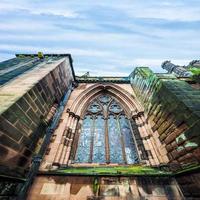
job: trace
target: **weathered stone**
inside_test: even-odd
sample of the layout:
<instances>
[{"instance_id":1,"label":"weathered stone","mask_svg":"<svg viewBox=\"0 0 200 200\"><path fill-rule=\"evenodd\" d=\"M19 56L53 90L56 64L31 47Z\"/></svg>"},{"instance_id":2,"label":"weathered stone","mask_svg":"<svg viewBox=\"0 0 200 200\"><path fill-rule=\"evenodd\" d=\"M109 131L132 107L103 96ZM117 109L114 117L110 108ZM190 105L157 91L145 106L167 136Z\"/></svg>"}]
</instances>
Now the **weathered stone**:
<instances>
[{"instance_id":1,"label":"weathered stone","mask_svg":"<svg viewBox=\"0 0 200 200\"><path fill-rule=\"evenodd\" d=\"M0 157L2 159L8 157L8 162L2 163L0 159L0 165L3 164L13 169L16 174L22 169L27 167L27 163L31 160L31 155L35 150L37 145L37 150L40 149L41 143L40 139L44 137L45 127L40 128L45 118L53 105L57 97L55 95L56 91L59 95L60 99L68 88L74 78L72 75L70 63L64 61L69 59L68 55L60 56L57 60L57 55L53 55L50 59L54 60L51 64L46 63L45 59L49 59L45 57L44 60L39 60L33 56L33 58L27 56L25 60L30 60L30 65L36 65L40 64L43 66L41 67L34 68L19 76L4 85L0 88L1 104L0 109L1 113L0 120L0 131L4 132L0 135L1 139L0 143L6 147L0 146L3 148ZM22 58L19 57L15 59L22 64L24 62ZM56 84L56 88L52 88L52 84ZM63 62L62 68L59 64ZM31 61L35 59L34 63ZM62 88L60 91L58 87Z\"/></svg>"},{"instance_id":2,"label":"weathered stone","mask_svg":"<svg viewBox=\"0 0 200 200\"><path fill-rule=\"evenodd\" d=\"M18 143L10 138L4 134L3 133L0 137L0 144L1 144L5 146L13 149L17 151L21 150L20 149L20 147Z\"/></svg>"},{"instance_id":3,"label":"weathered stone","mask_svg":"<svg viewBox=\"0 0 200 200\"><path fill-rule=\"evenodd\" d=\"M7 135L14 140L19 141L21 139L22 135L18 129L16 128L10 123L5 119L4 118L0 116L0 122L1 120L0 126L0 130L6 135Z\"/></svg>"},{"instance_id":4,"label":"weathered stone","mask_svg":"<svg viewBox=\"0 0 200 200\"><path fill-rule=\"evenodd\" d=\"M17 104L21 107L24 112L25 112L29 109L29 105L28 104L24 98L23 96L21 99L17 101Z\"/></svg>"}]
</instances>

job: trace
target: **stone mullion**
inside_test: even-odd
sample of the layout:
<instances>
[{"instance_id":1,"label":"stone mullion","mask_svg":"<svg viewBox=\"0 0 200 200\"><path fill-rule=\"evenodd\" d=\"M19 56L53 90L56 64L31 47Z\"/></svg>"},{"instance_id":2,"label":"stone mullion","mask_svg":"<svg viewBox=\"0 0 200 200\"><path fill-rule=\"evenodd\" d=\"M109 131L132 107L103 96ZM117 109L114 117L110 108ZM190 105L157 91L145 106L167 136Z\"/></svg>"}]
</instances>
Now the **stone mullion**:
<instances>
[{"instance_id":1,"label":"stone mullion","mask_svg":"<svg viewBox=\"0 0 200 200\"><path fill-rule=\"evenodd\" d=\"M109 143L108 128L108 118L106 118L105 121L104 125L105 137L105 149L106 153L105 151L106 155L106 163L110 163L110 158Z\"/></svg>"},{"instance_id":2,"label":"stone mullion","mask_svg":"<svg viewBox=\"0 0 200 200\"><path fill-rule=\"evenodd\" d=\"M90 151L90 155L89 162L93 163L92 162L93 158L93 154L94 142L95 126L95 120L96 116L94 117L93 115L92 120L91 132L91 136Z\"/></svg>"},{"instance_id":3,"label":"stone mullion","mask_svg":"<svg viewBox=\"0 0 200 200\"><path fill-rule=\"evenodd\" d=\"M61 156L62 154L63 146L64 148L65 137L67 130L67 126L70 119L70 117L69 113L68 113L66 121L67 122L61 138L60 139L60 143L54 159L54 164L58 164Z\"/></svg>"},{"instance_id":4,"label":"stone mullion","mask_svg":"<svg viewBox=\"0 0 200 200\"><path fill-rule=\"evenodd\" d=\"M126 153L125 150L125 146L123 137L121 128L119 120L119 117L117 116L116 120L118 128L118 129L120 136L122 147L122 152L124 161L127 165Z\"/></svg>"}]
</instances>

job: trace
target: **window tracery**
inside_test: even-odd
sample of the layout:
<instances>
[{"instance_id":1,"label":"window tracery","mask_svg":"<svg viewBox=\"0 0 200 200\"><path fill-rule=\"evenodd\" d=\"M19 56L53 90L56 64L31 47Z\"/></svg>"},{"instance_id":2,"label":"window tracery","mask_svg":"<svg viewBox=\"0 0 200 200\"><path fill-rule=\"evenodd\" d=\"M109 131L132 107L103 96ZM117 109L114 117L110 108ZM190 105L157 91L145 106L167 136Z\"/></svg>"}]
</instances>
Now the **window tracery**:
<instances>
[{"instance_id":1,"label":"window tracery","mask_svg":"<svg viewBox=\"0 0 200 200\"><path fill-rule=\"evenodd\" d=\"M75 163L107 163L130 164L134 164L138 162L138 157L136 148L131 127L123 109L117 101L111 96L106 94L102 94L91 102L85 114L85 119L84 117L81 133L79 137L78 146L76 152L75 159Z\"/></svg>"}]
</instances>

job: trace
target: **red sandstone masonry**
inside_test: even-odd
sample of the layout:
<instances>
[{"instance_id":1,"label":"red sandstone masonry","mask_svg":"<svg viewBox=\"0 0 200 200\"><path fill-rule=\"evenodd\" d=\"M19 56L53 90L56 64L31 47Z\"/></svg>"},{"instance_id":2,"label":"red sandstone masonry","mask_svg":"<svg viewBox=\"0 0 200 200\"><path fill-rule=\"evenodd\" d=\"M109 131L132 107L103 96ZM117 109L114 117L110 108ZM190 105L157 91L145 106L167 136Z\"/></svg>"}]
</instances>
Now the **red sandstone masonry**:
<instances>
[{"instance_id":1,"label":"red sandstone masonry","mask_svg":"<svg viewBox=\"0 0 200 200\"><path fill-rule=\"evenodd\" d=\"M0 164L7 165L10 169L18 167L24 168L28 165L31 158L31 152L38 150L41 143L41 138L43 133L41 131L37 132L39 126L43 121L49 112L53 105L55 101L59 102L64 93L68 89L69 83L73 80L71 69L66 69L70 67L68 63L63 58L62 61L57 61L58 64L50 65L50 67L43 68L30 71L30 72L19 77L14 80L16 87L19 81L22 85L20 89L25 93L17 94L22 96L16 100L13 105L8 108L0 117L1 118L0 129L3 133L0 137L1 137L0 144L3 145L6 150L0 152L0 158L5 158L0 160ZM12 82L2 87L0 91L0 95L4 88L9 88L6 91L12 90ZM13 157L9 159L9 152L14 152L10 150L15 148L15 154L12 153ZM35 78L39 80L31 86L27 86L27 84L30 84L35 81ZM20 153L25 153L27 157L25 157ZM23 81L25 82L23 86Z\"/></svg>"}]
</instances>

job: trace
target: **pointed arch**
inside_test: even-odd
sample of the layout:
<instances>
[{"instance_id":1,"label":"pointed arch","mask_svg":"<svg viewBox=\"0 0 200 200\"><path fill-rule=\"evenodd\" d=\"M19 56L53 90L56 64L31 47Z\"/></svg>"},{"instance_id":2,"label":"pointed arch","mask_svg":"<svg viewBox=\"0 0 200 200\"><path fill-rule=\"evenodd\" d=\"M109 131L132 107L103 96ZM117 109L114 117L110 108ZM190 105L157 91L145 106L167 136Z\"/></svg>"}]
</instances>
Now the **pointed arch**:
<instances>
[{"instance_id":1,"label":"pointed arch","mask_svg":"<svg viewBox=\"0 0 200 200\"><path fill-rule=\"evenodd\" d=\"M99 163L103 164L107 163L118 164L135 164L139 162L138 155L136 145L131 127L131 125L126 113L122 106L124 106L113 96L111 96L106 90L99 93L101 94L96 95L94 99L87 104L86 110L83 114L83 121L81 130L79 138L77 141L77 149L74 155L73 162L78 163Z\"/></svg>"},{"instance_id":2,"label":"pointed arch","mask_svg":"<svg viewBox=\"0 0 200 200\"><path fill-rule=\"evenodd\" d=\"M119 86L114 84L94 84L81 93L74 101L71 107L70 108L70 112L74 113L76 115L81 117L82 118L85 111L85 110L90 102L95 98L102 93L106 93L112 96L118 101L120 102L123 107L123 108L127 114L127 115L130 119L131 117L140 113L143 112L143 108L135 98L135 97Z\"/></svg>"}]
</instances>

